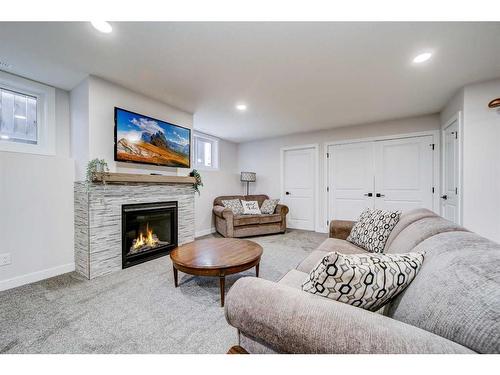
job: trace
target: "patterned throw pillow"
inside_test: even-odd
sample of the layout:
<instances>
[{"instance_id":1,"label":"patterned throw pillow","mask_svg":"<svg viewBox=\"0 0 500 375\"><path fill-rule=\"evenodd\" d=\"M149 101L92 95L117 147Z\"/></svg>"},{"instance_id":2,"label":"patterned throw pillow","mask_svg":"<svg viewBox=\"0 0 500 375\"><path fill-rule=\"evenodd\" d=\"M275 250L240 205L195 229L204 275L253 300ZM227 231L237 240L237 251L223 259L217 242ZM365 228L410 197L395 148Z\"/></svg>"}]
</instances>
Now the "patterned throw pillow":
<instances>
[{"instance_id":1,"label":"patterned throw pillow","mask_svg":"<svg viewBox=\"0 0 500 375\"><path fill-rule=\"evenodd\" d=\"M258 202L256 201L246 201L242 200L241 202L243 209L243 214L247 215L250 214L261 214L261 210L259 209Z\"/></svg>"},{"instance_id":2,"label":"patterned throw pillow","mask_svg":"<svg viewBox=\"0 0 500 375\"><path fill-rule=\"evenodd\" d=\"M336 252L332 252L326 255L322 260L311 272L309 276L302 284L302 289L307 292L319 295L371 311L376 311L405 289L413 280L421 267L424 257L424 252L418 252L403 254L373 254L369 253L353 255L347 255Z\"/></svg>"},{"instance_id":3,"label":"patterned throw pillow","mask_svg":"<svg viewBox=\"0 0 500 375\"><path fill-rule=\"evenodd\" d=\"M234 215L239 215L243 214L243 207L240 200L238 199L233 199L229 200L222 200L222 203L225 208L230 208L233 212Z\"/></svg>"},{"instance_id":4,"label":"patterned throw pillow","mask_svg":"<svg viewBox=\"0 0 500 375\"><path fill-rule=\"evenodd\" d=\"M262 214L273 214L275 211L277 204L278 206L279 199L266 199L262 204L262 205L260 209Z\"/></svg>"},{"instance_id":5,"label":"patterned throw pillow","mask_svg":"<svg viewBox=\"0 0 500 375\"><path fill-rule=\"evenodd\" d=\"M398 222L401 215L401 211L388 211L384 210L367 208L363 211L358 220L352 229L350 234L346 240L371 252L380 253L384 251L385 245L390 234L394 227Z\"/></svg>"}]
</instances>

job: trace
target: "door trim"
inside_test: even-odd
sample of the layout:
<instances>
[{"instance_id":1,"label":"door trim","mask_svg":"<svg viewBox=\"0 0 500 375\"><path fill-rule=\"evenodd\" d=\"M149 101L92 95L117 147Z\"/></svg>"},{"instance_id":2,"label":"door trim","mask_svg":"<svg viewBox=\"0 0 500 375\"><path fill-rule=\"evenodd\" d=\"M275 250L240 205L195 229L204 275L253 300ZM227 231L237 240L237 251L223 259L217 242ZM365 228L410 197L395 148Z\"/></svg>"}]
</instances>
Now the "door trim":
<instances>
[{"instance_id":1,"label":"door trim","mask_svg":"<svg viewBox=\"0 0 500 375\"><path fill-rule=\"evenodd\" d=\"M313 218L314 222L313 226L316 232L322 232L323 230L320 225L319 214L319 185L319 144L304 144L306 145L286 146L280 148L280 201L283 202L284 198L284 157L285 151L297 150L306 149L313 149L314 173L314 186L313 190L314 194L314 199L313 197L314 205L313 207L314 211Z\"/></svg>"},{"instance_id":2,"label":"door trim","mask_svg":"<svg viewBox=\"0 0 500 375\"><path fill-rule=\"evenodd\" d=\"M335 219L328 217L329 197L329 193L327 192L328 184L328 150L329 146L358 143L363 142L369 142L400 139L427 136L432 136L434 145L435 145L433 161L433 183L434 187L433 202L434 211L441 213L440 195L441 189L441 132L439 129L433 130L409 133L405 133L392 135L371 137L324 142L323 147L324 150L323 155L323 191L325 195L325 203L323 213L323 218L321 228L324 228L320 231L328 233L329 229L327 221Z\"/></svg>"},{"instance_id":3,"label":"door trim","mask_svg":"<svg viewBox=\"0 0 500 375\"><path fill-rule=\"evenodd\" d=\"M444 175L445 168L444 145L446 129L456 121L459 135L458 140L458 195L457 199L458 205L458 225L463 225L463 134L464 134L463 130L462 111L459 111L454 114L443 124L441 132L441 145L442 145L440 153L441 159L441 171L443 172L441 175L441 187L445 186L444 182L445 174ZM439 202L439 212L442 217L443 213L441 202ZM443 193L440 188L440 195L444 194Z\"/></svg>"}]
</instances>

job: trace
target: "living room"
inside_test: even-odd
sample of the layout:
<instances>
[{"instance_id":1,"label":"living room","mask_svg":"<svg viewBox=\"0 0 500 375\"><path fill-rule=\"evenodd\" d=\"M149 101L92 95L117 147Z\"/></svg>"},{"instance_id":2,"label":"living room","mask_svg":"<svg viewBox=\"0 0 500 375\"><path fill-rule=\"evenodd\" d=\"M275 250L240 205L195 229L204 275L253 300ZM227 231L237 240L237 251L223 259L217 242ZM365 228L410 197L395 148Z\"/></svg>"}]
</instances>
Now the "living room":
<instances>
[{"instance_id":1,"label":"living room","mask_svg":"<svg viewBox=\"0 0 500 375\"><path fill-rule=\"evenodd\" d=\"M99 17L115 21L85 21L61 14L59 22L24 21L14 18L0 20L0 191L2 198L0 264L0 354L429 354L499 354L500 170L500 22L336 22L151 22L155 17L116 19L103 11Z\"/></svg>"}]
</instances>

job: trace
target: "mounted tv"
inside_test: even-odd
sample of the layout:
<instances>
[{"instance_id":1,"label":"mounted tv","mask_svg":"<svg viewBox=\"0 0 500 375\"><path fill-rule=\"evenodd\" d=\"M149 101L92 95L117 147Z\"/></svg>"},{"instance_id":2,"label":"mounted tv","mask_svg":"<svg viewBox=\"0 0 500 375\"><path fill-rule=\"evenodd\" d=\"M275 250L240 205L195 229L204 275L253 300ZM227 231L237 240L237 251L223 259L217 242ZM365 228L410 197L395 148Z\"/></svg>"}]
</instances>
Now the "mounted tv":
<instances>
[{"instance_id":1,"label":"mounted tv","mask_svg":"<svg viewBox=\"0 0 500 375\"><path fill-rule=\"evenodd\" d=\"M114 151L115 161L138 163L180 168L190 168L190 129L119 108L115 107L115 149Z\"/></svg>"}]
</instances>

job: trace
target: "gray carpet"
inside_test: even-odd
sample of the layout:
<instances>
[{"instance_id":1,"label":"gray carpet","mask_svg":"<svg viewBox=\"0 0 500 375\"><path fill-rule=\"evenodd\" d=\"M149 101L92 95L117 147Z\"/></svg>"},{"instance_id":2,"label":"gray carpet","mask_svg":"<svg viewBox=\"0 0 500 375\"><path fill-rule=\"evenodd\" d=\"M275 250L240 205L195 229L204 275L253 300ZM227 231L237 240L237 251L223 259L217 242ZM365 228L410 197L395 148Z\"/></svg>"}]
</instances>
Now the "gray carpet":
<instances>
[{"instance_id":1,"label":"gray carpet","mask_svg":"<svg viewBox=\"0 0 500 375\"><path fill-rule=\"evenodd\" d=\"M224 353L233 345L237 343L236 330L227 324L220 304L218 279L197 277L179 273L180 287L174 288L171 261L167 256L103 277L89 281L70 273L0 293L0 353ZM251 238L265 248L260 267L260 277L271 280L277 280L289 270L293 268L326 238L326 234L293 230L283 235L274 235ZM227 278L227 289L241 276L255 275L254 269Z\"/></svg>"}]
</instances>

